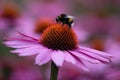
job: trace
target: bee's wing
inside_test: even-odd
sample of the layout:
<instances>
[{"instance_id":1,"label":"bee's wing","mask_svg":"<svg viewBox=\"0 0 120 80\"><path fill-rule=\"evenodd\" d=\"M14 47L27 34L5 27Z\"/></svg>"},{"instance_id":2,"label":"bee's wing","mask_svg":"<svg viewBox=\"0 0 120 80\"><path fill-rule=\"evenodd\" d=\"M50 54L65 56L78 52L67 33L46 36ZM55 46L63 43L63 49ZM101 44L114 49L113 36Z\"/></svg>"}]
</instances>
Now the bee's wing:
<instances>
[{"instance_id":1,"label":"bee's wing","mask_svg":"<svg viewBox=\"0 0 120 80\"><path fill-rule=\"evenodd\" d=\"M76 17L68 15L67 18L77 19L76 18Z\"/></svg>"}]
</instances>

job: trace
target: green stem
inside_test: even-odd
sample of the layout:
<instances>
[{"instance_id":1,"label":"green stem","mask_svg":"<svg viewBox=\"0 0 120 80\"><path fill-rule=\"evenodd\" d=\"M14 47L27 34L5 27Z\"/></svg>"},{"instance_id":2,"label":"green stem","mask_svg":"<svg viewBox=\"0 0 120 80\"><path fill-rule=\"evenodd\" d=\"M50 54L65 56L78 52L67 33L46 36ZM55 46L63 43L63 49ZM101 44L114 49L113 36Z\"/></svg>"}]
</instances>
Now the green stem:
<instances>
[{"instance_id":1,"label":"green stem","mask_svg":"<svg viewBox=\"0 0 120 80\"><path fill-rule=\"evenodd\" d=\"M51 64L51 69L50 80L57 80L57 77L59 69L55 64L53 61Z\"/></svg>"}]
</instances>

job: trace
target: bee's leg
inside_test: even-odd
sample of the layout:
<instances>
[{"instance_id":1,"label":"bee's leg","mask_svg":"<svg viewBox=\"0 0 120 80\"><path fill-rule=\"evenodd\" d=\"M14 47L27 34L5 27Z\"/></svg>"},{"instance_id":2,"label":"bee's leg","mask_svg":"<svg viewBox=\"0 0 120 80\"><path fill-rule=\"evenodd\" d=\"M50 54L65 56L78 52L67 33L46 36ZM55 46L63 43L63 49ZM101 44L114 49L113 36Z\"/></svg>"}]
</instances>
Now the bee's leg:
<instances>
[{"instance_id":1,"label":"bee's leg","mask_svg":"<svg viewBox=\"0 0 120 80\"><path fill-rule=\"evenodd\" d=\"M68 24L69 28L71 28L71 23Z\"/></svg>"},{"instance_id":2,"label":"bee's leg","mask_svg":"<svg viewBox=\"0 0 120 80\"><path fill-rule=\"evenodd\" d=\"M65 23L62 23L62 25L63 27Z\"/></svg>"},{"instance_id":3,"label":"bee's leg","mask_svg":"<svg viewBox=\"0 0 120 80\"><path fill-rule=\"evenodd\" d=\"M71 25L69 25L69 28L71 28Z\"/></svg>"}]
</instances>

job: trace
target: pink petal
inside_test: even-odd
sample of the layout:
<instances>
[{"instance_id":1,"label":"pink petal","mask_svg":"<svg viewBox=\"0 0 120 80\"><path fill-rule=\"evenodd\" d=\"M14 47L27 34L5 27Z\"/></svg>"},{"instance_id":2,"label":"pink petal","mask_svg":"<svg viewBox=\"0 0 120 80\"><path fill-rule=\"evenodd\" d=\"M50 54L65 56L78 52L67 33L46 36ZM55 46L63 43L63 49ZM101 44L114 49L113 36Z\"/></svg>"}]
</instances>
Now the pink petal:
<instances>
[{"instance_id":1,"label":"pink petal","mask_svg":"<svg viewBox=\"0 0 120 80\"><path fill-rule=\"evenodd\" d=\"M34 46L32 47L23 48L19 49L13 50L10 52L15 53L19 53L20 56L28 56L37 54L46 48L42 48L39 46Z\"/></svg>"},{"instance_id":2,"label":"pink petal","mask_svg":"<svg viewBox=\"0 0 120 80\"><path fill-rule=\"evenodd\" d=\"M80 60L76 60L77 62L76 61L76 66L77 66L83 69L84 70L89 72L89 69L85 66L84 62L83 62Z\"/></svg>"},{"instance_id":3,"label":"pink petal","mask_svg":"<svg viewBox=\"0 0 120 80\"><path fill-rule=\"evenodd\" d=\"M74 57L72 57L72 55L70 53L66 52L64 53L65 57L65 61L70 62L74 64L76 63L76 59L75 61Z\"/></svg>"},{"instance_id":4,"label":"pink petal","mask_svg":"<svg viewBox=\"0 0 120 80\"><path fill-rule=\"evenodd\" d=\"M81 48L77 51L81 52L87 56L88 56L94 59L98 60L103 63L110 62L111 55L108 54L104 52L95 50L94 49L84 48L84 49L80 47ZM87 49L88 49L88 50L87 51ZM89 52L89 50L90 50L90 51ZM108 57L108 55L109 55L109 56Z\"/></svg>"},{"instance_id":5,"label":"pink petal","mask_svg":"<svg viewBox=\"0 0 120 80\"><path fill-rule=\"evenodd\" d=\"M62 65L64 61L64 53L63 52L58 50L59 51L54 51L52 54L52 59L54 63L58 66L62 66Z\"/></svg>"},{"instance_id":6,"label":"pink petal","mask_svg":"<svg viewBox=\"0 0 120 80\"><path fill-rule=\"evenodd\" d=\"M20 32L18 32L19 34L23 36L32 40L33 40L37 41L38 39L32 37L24 34Z\"/></svg>"},{"instance_id":7,"label":"pink petal","mask_svg":"<svg viewBox=\"0 0 120 80\"><path fill-rule=\"evenodd\" d=\"M12 46L10 45L25 45L30 43L28 42L27 42L16 40L11 40L13 41L8 41L4 42L4 44Z\"/></svg>"},{"instance_id":8,"label":"pink petal","mask_svg":"<svg viewBox=\"0 0 120 80\"><path fill-rule=\"evenodd\" d=\"M89 52L94 53L100 56L108 58L112 58L113 56L104 52L93 49L88 48L79 46L79 49Z\"/></svg>"},{"instance_id":9,"label":"pink petal","mask_svg":"<svg viewBox=\"0 0 120 80\"><path fill-rule=\"evenodd\" d=\"M9 47L16 48L24 48L36 46L37 45L31 45L33 44L29 45L31 44L27 45L8 45Z\"/></svg>"},{"instance_id":10,"label":"pink petal","mask_svg":"<svg viewBox=\"0 0 120 80\"><path fill-rule=\"evenodd\" d=\"M33 41L24 39L15 39L8 41L7 41L3 43L10 47L15 48L22 48L29 47L42 45L40 43L36 41L37 42Z\"/></svg>"},{"instance_id":11,"label":"pink petal","mask_svg":"<svg viewBox=\"0 0 120 80\"><path fill-rule=\"evenodd\" d=\"M45 51L41 51L37 56L35 60L35 63L39 65L42 65L50 61L51 59L51 53L52 51L46 49Z\"/></svg>"},{"instance_id":12,"label":"pink petal","mask_svg":"<svg viewBox=\"0 0 120 80\"><path fill-rule=\"evenodd\" d=\"M89 71L85 64L84 63L81 59L74 55L72 55L76 61L76 64L75 65L81 68L86 71Z\"/></svg>"},{"instance_id":13,"label":"pink petal","mask_svg":"<svg viewBox=\"0 0 120 80\"><path fill-rule=\"evenodd\" d=\"M97 60L87 56L82 53L75 51L70 51L70 53L79 58L83 60L87 60L88 62L95 63L101 63Z\"/></svg>"},{"instance_id":14,"label":"pink petal","mask_svg":"<svg viewBox=\"0 0 120 80\"><path fill-rule=\"evenodd\" d=\"M6 44L6 45L11 47L12 46L16 46L19 45L17 46L22 45L31 45L38 44L36 41L36 43L32 41L33 42L19 40L13 40L11 41L7 41L3 43Z\"/></svg>"},{"instance_id":15,"label":"pink petal","mask_svg":"<svg viewBox=\"0 0 120 80\"><path fill-rule=\"evenodd\" d=\"M7 46L14 48L23 48L36 46L41 45L39 44L33 44L27 43L29 44L24 44L20 43L22 44L18 43L20 44L7 44Z\"/></svg>"}]
</instances>

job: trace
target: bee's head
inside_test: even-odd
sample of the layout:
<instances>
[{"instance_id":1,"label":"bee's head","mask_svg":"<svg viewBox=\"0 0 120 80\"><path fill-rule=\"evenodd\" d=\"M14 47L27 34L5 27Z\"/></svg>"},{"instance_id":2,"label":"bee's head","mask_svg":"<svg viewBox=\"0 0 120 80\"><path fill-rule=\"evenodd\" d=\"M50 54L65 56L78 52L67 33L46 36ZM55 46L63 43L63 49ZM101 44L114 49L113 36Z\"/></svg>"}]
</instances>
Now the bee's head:
<instances>
[{"instance_id":1,"label":"bee's head","mask_svg":"<svg viewBox=\"0 0 120 80\"><path fill-rule=\"evenodd\" d=\"M56 22L59 22L63 24L63 25L66 24L70 26L68 27L71 27L73 23L73 18L75 17L64 14L61 14L56 17Z\"/></svg>"}]
</instances>

